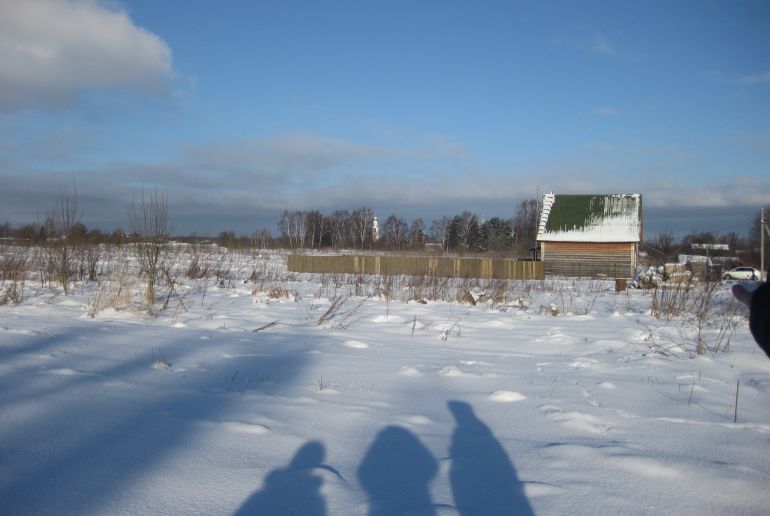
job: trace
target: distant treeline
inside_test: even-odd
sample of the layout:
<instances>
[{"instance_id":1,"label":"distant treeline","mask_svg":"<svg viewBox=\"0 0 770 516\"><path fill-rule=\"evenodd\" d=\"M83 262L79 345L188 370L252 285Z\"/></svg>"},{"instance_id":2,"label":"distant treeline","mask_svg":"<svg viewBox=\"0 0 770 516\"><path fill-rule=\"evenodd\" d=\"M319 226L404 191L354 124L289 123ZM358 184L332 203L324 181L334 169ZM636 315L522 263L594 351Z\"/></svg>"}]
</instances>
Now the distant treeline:
<instances>
[{"instance_id":1,"label":"distant treeline","mask_svg":"<svg viewBox=\"0 0 770 516\"><path fill-rule=\"evenodd\" d=\"M88 228L82 223L78 222L73 224L66 231L58 230L52 217L42 223L22 225L14 228L7 222L0 226L0 238L13 241L20 244L26 243L33 244L43 244L49 241L65 237L74 243L91 244L111 243L116 244L128 243L129 238L123 230L119 228L107 233L97 228Z\"/></svg>"},{"instance_id":2,"label":"distant treeline","mask_svg":"<svg viewBox=\"0 0 770 516\"><path fill-rule=\"evenodd\" d=\"M486 220L469 210L453 216L444 216L434 220L429 225L420 217L410 222L394 213L384 219L376 218L372 209L363 207L351 212L347 210L337 210L327 215L314 211L284 211L278 224L282 246L292 248L313 248L409 250L420 250L427 244L432 244L446 251L469 252L503 251L526 255L529 248L535 245L539 214L538 202L534 198L520 203L513 217L509 218L493 217Z\"/></svg>"},{"instance_id":3,"label":"distant treeline","mask_svg":"<svg viewBox=\"0 0 770 516\"><path fill-rule=\"evenodd\" d=\"M430 244L445 251L464 252L478 252L493 251L527 255L529 248L535 245L538 220L538 202L531 199L520 203L514 216L509 219L494 217L487 220L468 210L453 216L444 216L432 221L429 226L420 218L407 222L404 218L394 214L376 221L379 230L375 231L375 213L371 208L363 207L351 212L343 209L326 214L315 211L284 211L278 222L279 235L275 236L268 230L260 230L250 234L237 234L233 231L223 231L213 238L192 235L174 236L174 240L191 243L211 242L227 248L266 248L319 249L323 248L346 249L419 250ZM65 239L72 245L83 244L123 244L137 240L135 233L126 233L120 227L109 234L96 228L88 228L81 221L62 225L55 216L49 216L44 222L13 227L8 222L0 226L0 237L21 244L27 243L35 245Z\"/></svg>"},{"instance_id":4,"label":"distant treeline","mask_svg":"<svg viewBox=\"0 0 770 516\"><path fill-rule=\"evenodd\" d=\"M264 229L248 234L237 234L233 231L222 231L215 237L200 237L195 235L173 236L174 240L190 243L212 243L232 249L263 248L386 250L399 251L420 251L429 246L438 250L464 254L490 252L515 257L530 257L535 244L539 220L539 203L535 198L520 202L511 218L495 217L486 219L467 210L453 216L442 216L427 224L421 217L410 221L396 214L376 219L373 209L364 207L351 211L340 209L327 214L316 211L284 211L277 222L278 235ZM757 215L746 234L737 233L693 232L683 236L676 236L670 232L664 232L643 243L642 248L651 263L675 262L679 254L702 254L693 250L692 244L727 244L730 251L714 251L713 255L728 255L737 257L743 264L759 264L760 222ZM0 225L0 238L19 244L39 245L66 239L70 245L87 244L122 244L138 240L135 232L126 233L120 227L108 233L96 228L89 228L73 218L66 224L61 223L62 216L55 211L44 222L27 224L15 227L8 223ZM765 240L767 257L770 253L770 235Z\"/></svg>"}]
</instances>

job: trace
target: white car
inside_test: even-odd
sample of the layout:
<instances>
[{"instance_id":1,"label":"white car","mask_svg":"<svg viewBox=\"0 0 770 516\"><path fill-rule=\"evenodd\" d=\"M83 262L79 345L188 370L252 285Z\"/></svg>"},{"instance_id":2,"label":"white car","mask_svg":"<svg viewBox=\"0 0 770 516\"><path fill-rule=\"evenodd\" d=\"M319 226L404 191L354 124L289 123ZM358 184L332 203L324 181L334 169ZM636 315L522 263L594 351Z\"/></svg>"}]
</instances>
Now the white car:
<instances>
[{"instance_id":1,"label":"white car","mask_svg":"<svg viewBox=\"0 0 770 516\"><path fill-rule=\"evenodd\" d=\"M754 268L750 267L738 267L727 271L723 274L722 278L726 280L758 280L761 276L760 271Z\"/></svg>"}]
</instances>

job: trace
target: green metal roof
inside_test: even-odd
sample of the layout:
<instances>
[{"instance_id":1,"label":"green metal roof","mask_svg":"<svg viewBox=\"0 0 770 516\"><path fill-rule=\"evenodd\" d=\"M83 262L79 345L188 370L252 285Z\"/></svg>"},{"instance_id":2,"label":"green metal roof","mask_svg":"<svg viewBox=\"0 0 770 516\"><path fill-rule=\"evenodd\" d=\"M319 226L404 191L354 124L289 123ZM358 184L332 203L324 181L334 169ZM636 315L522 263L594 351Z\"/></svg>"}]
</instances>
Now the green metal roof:
<instances>
[{"instance_id":1,"label":"green metal roof","mask_svg":"<svg viewBox=\"0 0 770 516\"><path fill-rule=\"evenodd\" d=\"M583 241L639 241L641 232L642 208L642 198L640 194L585 194L581 195L547 194L544 198L543 208L538 239L574 240Z\"/></svg>"}]
</instances>

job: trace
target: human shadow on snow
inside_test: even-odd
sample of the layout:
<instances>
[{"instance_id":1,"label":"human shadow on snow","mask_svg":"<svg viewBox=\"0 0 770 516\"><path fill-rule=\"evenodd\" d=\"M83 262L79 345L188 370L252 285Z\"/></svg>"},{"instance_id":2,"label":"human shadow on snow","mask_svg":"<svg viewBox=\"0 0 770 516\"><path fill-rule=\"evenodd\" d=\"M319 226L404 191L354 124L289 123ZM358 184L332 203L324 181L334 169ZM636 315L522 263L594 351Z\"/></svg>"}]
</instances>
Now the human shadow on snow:
<instances>
[{"instance_id":1,"label":"human shadow on snow","mask_svg":"<svg viewBox=\"0 0 770 516\"><path fill-rule=\"evenodd\" d=\"M325 450L322 444L317 441L311 441L299 449L286 468L276 469L267 476L262 490L252 495L239 509L235 516L251 516L272 514L285 515L326 516L326 504L320 493L320 488L323 482L323 478L315 474L317 469L327 469L338 475L337 471L327 465L322 464L325 454Z\"/></svg>"},{"instance_id":2,"label":"human shadow on snow","mask_svg":"<svg viewBox=\"0 0 770 516\"><path fill-rule=\"evenodd\" d=\"M410 431L397 426L388 426L380 432L366 454L358 469L358 477L361 484L367 491L369 499L369 515L413 514L428 515L435 514L435 507L432 502L428 487L438 469L437 462L431 454Z\"/></svg>"},{"instance_id":3,"label":"human shadow on snow","mask_svg":"<svg viewBox=\"0 0 770 516\"><path fill-rule=\"evenodd\" d=\"M448 407L456 422L450 445L451 466L449 476L455 506L433 503L430 492L430 484L438 472L438 463L430 452L413 433L402 427L391 425L381 430L368 450L357 470L358 481L368 494L369 516L406 515L435 515L438 509L454 509L459 515L534 515L533 511L526 497L513 465L501 443L495 438L489 427L478 418L469 404L461 401L448 401ZM240 516L263 514L288 515L326 515L326 505L320 493L324 478L316 474L323 468L342 478L333 467L322 463L325 453L323 445L315 440L300 448L287 467L274 470L266 477L263 488L248 499L235 515Z\"/></svg>"},{"instance_id":4,"label":"human shadow on snow","mask_svg":"<svg viewBox=\"0 0 770 516\"><path fill-rule=\"evenodd\" d=\"M452 462L449 475L456 509L460 515L534 515L533 511L525 495L522 484L518 478L514 467L501 444L494 436L489 427L475 415L470 404L459 401L448 401L448 407L456 421L457 425L452 437L450 452Z\"/></svg>"}]
</instances>

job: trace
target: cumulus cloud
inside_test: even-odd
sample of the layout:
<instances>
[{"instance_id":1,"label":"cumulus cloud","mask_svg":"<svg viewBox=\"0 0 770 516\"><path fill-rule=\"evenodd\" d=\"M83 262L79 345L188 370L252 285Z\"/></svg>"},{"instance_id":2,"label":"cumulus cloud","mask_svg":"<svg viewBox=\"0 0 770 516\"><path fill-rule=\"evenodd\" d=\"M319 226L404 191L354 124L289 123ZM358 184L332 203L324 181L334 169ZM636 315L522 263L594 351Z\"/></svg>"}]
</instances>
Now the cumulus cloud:
<instances>
[{"instance_id":1,"label":"cumulus cloud","mask_svg":"<svg viewBox=\"0 0 770 516\"><path fill-rule=\"evenodd\" d=\"M163 91L172 73L171 52L167 44L157 36L135 25L126 12L93 0L0 0L0 112L29 107L49 107L65 105L75 99L79 93L92 89L111 89L115 88L148 91Z\"/></svg>"}]
</instances>

